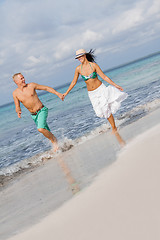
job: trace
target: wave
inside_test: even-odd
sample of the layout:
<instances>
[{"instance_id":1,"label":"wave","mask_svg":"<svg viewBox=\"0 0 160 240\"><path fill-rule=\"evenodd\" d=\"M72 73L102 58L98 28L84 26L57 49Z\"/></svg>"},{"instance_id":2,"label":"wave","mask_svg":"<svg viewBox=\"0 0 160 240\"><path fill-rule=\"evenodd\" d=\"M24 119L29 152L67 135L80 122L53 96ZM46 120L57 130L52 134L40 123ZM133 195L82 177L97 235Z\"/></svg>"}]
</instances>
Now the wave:
<instances>
[{"instance_id":1,"label":"wave","mask_svg":"<svg viewBox=\"0 0 160 240\"><path fill-rule=\"evenodd\" d=\"M122 122L123 125L126 125L136 120L157 109L158 108L160 108L160 99L156 99L152 101L141 105L139 105L135 107L129 111L124 113L119 116L118 117L117 119Z\"/></svg>"},{"instance_id":2,"label":"wave","mask_svg":"<svg viewBox=\"0 0 160 240\"><path fill-rule=\"evenodd\" d=\"M0 169L0 184L1 186L5 184L6 182L23 173L27 171L35 168L41 165L46 161L57 158L60 154L62 154L67 151L71 150L72 148L89 140L90 139L94 138L99 135L110 130L110 126L109 123L103 123L101 126L97 127L84 135L78 138L73 140L66 137L59 141L59 150L55 154L52 149L35 155L27 159L18 162L4 168ZM126 125L130 124L135 121L136 121L145 115L155 110L160 107L160 99L155 99L154 101L146 103L147 104L137 106L131 110L120 115L116 118L116 124L118 128L122 128Z\"/></svg>"}]
</instances>

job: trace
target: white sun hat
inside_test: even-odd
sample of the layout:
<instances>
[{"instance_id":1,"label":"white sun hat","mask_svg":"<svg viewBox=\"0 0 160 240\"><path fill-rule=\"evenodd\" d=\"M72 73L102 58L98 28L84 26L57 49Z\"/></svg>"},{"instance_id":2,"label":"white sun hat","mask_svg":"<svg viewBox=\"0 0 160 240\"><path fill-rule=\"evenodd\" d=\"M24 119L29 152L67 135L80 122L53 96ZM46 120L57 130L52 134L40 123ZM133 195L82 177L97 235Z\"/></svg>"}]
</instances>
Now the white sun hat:
<instances>
[{"instance_id":1,"label":"white sun hat","mask_svg":"<svg viewBox=\"0 0 160 240\"><path fill-rule=\"evenodd\" d=\"M81 56L85 55L87 53L84 49L80 49L76 51L76 55L75 59L79 58Z\"/></svg>"}]
</instances>

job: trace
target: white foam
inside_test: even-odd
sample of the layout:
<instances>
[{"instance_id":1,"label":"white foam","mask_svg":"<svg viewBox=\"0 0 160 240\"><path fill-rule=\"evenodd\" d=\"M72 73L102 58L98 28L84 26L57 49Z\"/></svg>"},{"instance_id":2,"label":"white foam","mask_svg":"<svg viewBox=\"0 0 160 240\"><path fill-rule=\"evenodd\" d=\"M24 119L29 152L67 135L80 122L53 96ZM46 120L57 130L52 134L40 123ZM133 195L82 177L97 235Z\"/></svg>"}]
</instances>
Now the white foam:
<instances>
[{"instance_id":1,"label":"white foam","mask_svg":"<svg viewBox=\"0 0 160 240\"><path fill-rule=\"evenodd\" d=\"M108 122L104 123L100 126L94 129L90 132L78 138L73 140L66 137L59 141L59 150L55 154L52 150L52 149L43 153L38 154L32 157L21 161L4 168L3 167L0 171L0 176L9 176L15 173L20 172L26 169L32 168L39 165L43 163L44 160L48 160L52 158L56 158L59 154L64 154L62 153L71 149L71 148L83 143L103 133L108 131L110 128L110 126ZM155 99L155 100L146 104L142 105L140 105L136 107L130 111L122 115L121 115L119 119L116 119L116 126L119 127L124 123L130 119L137 115L141 115L141 113L146 112L148 113L160 107L160 99Z\"/></svg>"},{"instance_id":2,"label":"white foam","mask_svg":"<svg viewBox=\"0 0 160 240\"><path fill-rule=\"evenodd\" d=\"M144 112L148 113L149 112L153 111L160 107L160 99L156 99L152 101L145 104L139 105L134 108L131 110L121 115L118 120L120 120L124 119L124 123L125 121L125 120L132 117L133 116L139 115Z\"/></svg>"}]
</instances>

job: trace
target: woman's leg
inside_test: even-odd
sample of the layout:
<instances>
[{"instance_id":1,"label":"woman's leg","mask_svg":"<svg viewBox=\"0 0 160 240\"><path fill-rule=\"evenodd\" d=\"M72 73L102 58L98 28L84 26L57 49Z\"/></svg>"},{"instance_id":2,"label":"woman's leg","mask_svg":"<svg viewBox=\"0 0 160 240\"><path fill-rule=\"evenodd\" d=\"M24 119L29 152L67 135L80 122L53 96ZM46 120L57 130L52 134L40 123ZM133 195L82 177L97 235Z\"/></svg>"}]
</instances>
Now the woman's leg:
<instances>
[{"instance_id":1,"label":"woman's leg","mask_svg":"<svg viewBox=\"0 0 160 240\"><path fill-rule=\"evenodd\" d=\"M116 130L117 132L117 127L116 127L113 115L111 114L109 118L108 119L108 120L111 125L113 133L115 133Z\"/></svg>"},{"instance_id":2,"label":"woman's leg","mask_svg":"<svg viewBox=\"0 0 160 240\"><path fill-rule=\"evenodd\" d=\"M125 145L125 141L122 139L117 130L117 127L116 127L113 115L111 114L109 118L108 119L108 120L111 125L113 134L115 134L116 137L121 146L124 146Z\"/></svg>"}]
</instances>

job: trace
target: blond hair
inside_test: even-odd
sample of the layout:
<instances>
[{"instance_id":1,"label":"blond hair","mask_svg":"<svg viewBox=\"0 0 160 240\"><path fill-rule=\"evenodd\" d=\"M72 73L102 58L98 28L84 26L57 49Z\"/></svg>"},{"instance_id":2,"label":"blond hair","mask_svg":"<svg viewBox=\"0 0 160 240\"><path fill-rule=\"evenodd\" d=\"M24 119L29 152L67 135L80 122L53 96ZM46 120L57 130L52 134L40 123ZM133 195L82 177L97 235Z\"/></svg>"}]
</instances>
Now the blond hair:
<instances>
[{"instance_id":1,"label":"blond hair","mask_svg":"<svg viewBox=\"0 0 160 240\"><path fill-rule=\"evenodd\" d=\"M13 80L17 77L16 76L21 75L21 73L16 73L12 76Z\"/></svg>"}]
</instances>

